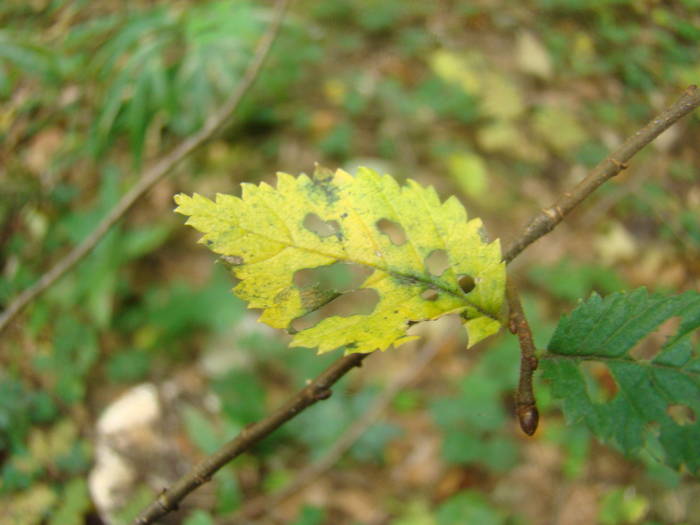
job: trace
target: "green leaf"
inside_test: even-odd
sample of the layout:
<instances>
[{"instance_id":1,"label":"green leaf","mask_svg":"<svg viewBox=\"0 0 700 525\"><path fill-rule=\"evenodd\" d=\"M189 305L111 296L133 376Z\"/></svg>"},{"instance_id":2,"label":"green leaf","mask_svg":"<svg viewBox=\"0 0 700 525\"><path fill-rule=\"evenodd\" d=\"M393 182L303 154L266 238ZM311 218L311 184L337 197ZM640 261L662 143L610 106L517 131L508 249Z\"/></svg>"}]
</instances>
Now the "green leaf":
<instances>
[{"instance_id":1,"label":"green leaf","mask_svg":"<svg viewBox=\"0 0 700 525\"><path fill-rule=\"evenodd\" d=\"M648 448L657 438L666 463L677 469L683 465L692 472L700 473L700 360L697 347L693 347L692 334L700 325L700 295L697 291L676 295L650 294L643 288L632 292L611 294L604 299L596 294L559 322L542 362L545 378L551 380L553 396L563 399L565 413L569 421L583 419L600 438L613 441L628 453ZM681 319L676 335L669 337L655 356L646 359L636 356L635 345L663 323L676 317ZM607 400L596 399L594 379L587 377L586 364L591 361L605 364L614 380L614 398Z\"/></svg>"},{"instance_id":2,"label":"green leaf","mask_svg":"<svg viewBox=\"0 0 700 525\"><path fill-rule=\"evenodd\" d=\"M459 525L463 524L500 525L506 523L505 516L502 514L487 501L481 493L474 491L468 490L459 493L453 496L448 500L440 505L436 514L438 525Z\"/></svg>"},{"instance_id":3,"label":"green leaf","mask_svg":"<svg viewBox=\"0 0 700 525\"><path fill-rule=\"evenodd\" d=\"M225 514L233 511L240 505L241 495L237 479L231 468L221 470L217 475L216 480L216 512L219 514Z\"/></svg>"},{"instance_id":4,"label":"green leaf","mask_svg":"<svg viewBox=\"0 0 700 525\"><path fill-rule=\"evenodd\" d=\"M190 406L186 406L183 411L183 417L186 431L189 437L197 446L200 450L206 454L212 454L226 441L215 426L205 414L204 412L196 408Z\"/></svg>"},{"instance_id":5,"label":"green leaf","mask_svg":"<svg viewBox=\"0 0 700 525\"><path fill-rule=\"evenodd\" d=\"M600 525L614 525L632 523L639 523L642 518L647 514L650 505L648 500L643 495L636 495L632 492L623 488L617 488L605 494L601 499L600 508L598 517Z\"/></svg>"},{"instance_id":6,"label":"green leaf","mask_svg":"<svg viewBox=\"0 0 700 525\"><path fill-rule=\"evenodd\" d=\"M423 187L411 179L403 188L391 177L361 167L355 177L339 169L334 174L320 167L313 178L278 173L277 189L264 183L259 186L244 184L242 198L218 194L215 202L196 194L192 197L181 194L176 196L177 212L190 216L186 223L205 233L201 240L215 252L227 256L240 282L233 291L251 307L264 310L260 320L276 328L292 329L293 322L322 307L344 292L299 286L295 279L297 272L341 262L362 267L371 273L358 289L372 291L376 303L370 313L361 313L345 317L330 316L312 327L301 329L292 339L292 346L319 347L319 354L345 345L347 352L367 352L399 345L416 338L405 333L412 322L437 318L448 313L460 313L469 332L470 346L499 330L506 268L501 259L499 242L486 243L480 219L468 220L464 209L455 197L441 203L434 189ZM435 255L446 257L447 266L439 271L429 266Z\"/></svg>"},{"instance_id":7,"label":"green leaf","mask_svg":"<svg viewBox=\"0 0 700 525\"><path fill-rule=\"evenodd\" d=\"M208 512L201 510L195 510L184 520L183 525L214 525L214 520Z\"/></svg>"},{"instance_id":8,"label":"green leaf","mask_svg":"<svg viewBox=\"0 0 700 525\"><path fill-rule=\"evenodd\" d=\"M48 525L80 525L85 522L84 515L90 508L91 504L86 481L80 478L73 478L65 487L62 496L61 502L57 509L53 511Z\"/></svg>"},{"instance_id":9,"label":"green leaf","mask_svg":"<svg viewBox=\"0 0 700 525\"><path fill-rule=\"evenodd\" d=\"M297 519L293 525L320 525L324 523L325 517L325 511L321 508L305 505L301 510Z\"/></svg>"}]
</instances>

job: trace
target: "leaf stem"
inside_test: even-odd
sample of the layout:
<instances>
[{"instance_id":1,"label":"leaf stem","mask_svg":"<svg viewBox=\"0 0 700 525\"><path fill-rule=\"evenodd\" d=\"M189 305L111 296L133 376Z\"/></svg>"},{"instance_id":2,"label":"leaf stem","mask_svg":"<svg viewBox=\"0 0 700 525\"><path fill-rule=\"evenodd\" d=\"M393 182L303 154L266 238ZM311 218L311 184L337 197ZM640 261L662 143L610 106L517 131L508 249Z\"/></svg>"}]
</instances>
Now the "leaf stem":
<instances>
[{"instance_id":1,"label":"leaf stem","mask_svg":"<svg viewBox=\"0 0 700 525\"><path fill-rule=\"evenodd\" d=\"M532 382L533 374L538 365L538 360L535 354L535 348L530 327L524 312L517 289L512 279L509 275L506 288L506 295L509 307L509 328L512 333L517 335L521 351L520 372L518 388L516 396L516 411L521 429L529 436L533 435L537 428L539 420L539 414L536 404Z\"/></svg>"}]
</instances>

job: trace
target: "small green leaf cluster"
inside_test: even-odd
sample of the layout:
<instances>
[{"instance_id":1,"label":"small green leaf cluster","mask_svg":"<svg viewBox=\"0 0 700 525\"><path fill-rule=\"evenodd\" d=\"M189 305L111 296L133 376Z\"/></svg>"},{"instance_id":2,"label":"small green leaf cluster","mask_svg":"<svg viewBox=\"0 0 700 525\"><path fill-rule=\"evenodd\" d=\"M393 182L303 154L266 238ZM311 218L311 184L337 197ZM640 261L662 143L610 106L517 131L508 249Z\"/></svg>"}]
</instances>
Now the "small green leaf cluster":
<instances>
[{"instance_id":1,"label":"small green leaf cluster","mask_svg":"<svg viewBox=\"0 0 700 525\"><path fill-rule=\"evenodd\" d=\"M678 295L650 294L643 288L629 293L615 293L603 298L595 294L570 314L561 319L543 357L542 366L545 378L551 381L553 394L564 401L564 409L568 419L574 421L582 419L598 436L615 444L628 454L646 449L673 467L682 467L696 474L700 471L700 352L694 335L700 327L700 293L688 292ZM670 319L678 319L678 329L648 355L639 350L639 343ZM604 392L585 366L592 362L603 364L613 381L612 391Z\"/></svg>"}]
</instances>

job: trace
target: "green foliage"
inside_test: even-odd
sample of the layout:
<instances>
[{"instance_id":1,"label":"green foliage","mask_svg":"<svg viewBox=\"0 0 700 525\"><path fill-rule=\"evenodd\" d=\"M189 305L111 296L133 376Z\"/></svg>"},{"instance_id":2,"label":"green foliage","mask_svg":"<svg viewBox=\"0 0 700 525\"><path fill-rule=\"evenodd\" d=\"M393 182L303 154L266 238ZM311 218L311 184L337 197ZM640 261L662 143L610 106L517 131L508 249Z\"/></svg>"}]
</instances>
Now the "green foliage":
<instances>
[{"instance_id":1,"label":"green foliage","mask_svg":"<svg viewBox=\"0 0 700 525\"><path fill-rule=\"evenodd\" d=\"M502 398L512 391L517 383L518 347L510 338L491 348L474 369L459 382L459 394L455 397L445 397L433 401L430 408L432 414L444 436L442 453L446 461L459 464L482 464L495 471L506 471L514 465L518 458L518 452L515 443L501 431L511 418L502 403Z\"/></svg>"},{"instance_id":2,"label":"green foliage","mask_svg":"<svg viewBox=\"0 0 700 525\"><path fill-rule=\"evenodd\" d=\"M148 195L71 273L34 303L0 342L0 523L14 525L80 523L94 519L81 483L92 460L88 441L70 420L78 413L95 417L103 402L130 383L173 378L197 368L198 356L223 346L236 363L233 369L202 378L201 387L221 401L219 413L188 407L183 425L197 455L214 448L318 373L340 355L286 350L287 339L241 324L245 305L230 295L231 280L221 265L212 266L167 215L169 192L229 187L242 180L257 184L277 164L303 169L311 158L352 166L381 162L389 173L428 182L446 194L462 191L473 214L495 216L505 234L513 233L510 220L532 212L532 196L564 189L569 165L573 177L602 158L610 144L634 129L675 90L700 81L697 59L699 1L641 3L630 0L531 0L522 8L506 2L452 2L447 18L438 4L340 0L333 2L294 3L260 77L225 131L189 159L184 171ZM80 0L6 1L0 8L0 310L86 235L137 179L139 162L150 161L197 128L236 86L254 46L270 18L269 5L247 0L185 2L137 1L128 5ZM529 283L546 294L549 314L595 290L602 295L625 289L625 282L654 282L657 289L675 290L681 285L665 274L692 276L700 241L696 191L696 116L661 148L663 163L652 166L656 153L635 161L631 167L669 173L663 177L622 179L600 189L603 203L643 247L633 260L603 268L595 248L596 228L576 231L576 243L593 246L586 258L530 266ZM362 470L383 462L393 472L388 444L423 438L409 422L427 406L437 422L445 460L460 464L476 462L487 477L512 465L523 442L502 432L513 427L510 409L518 358L515 345L499 339L467 363L475 381L456 380L457 394L445 400L441 376L448 360L443 359L393 405L399 417L371 428L340 466ZM292 476L303 449L321 455L373 402L384 380L377 378L375 389L342 381L331 398L301 417L302 427L283 428L214 479L208 520L233 511L241 499L237 478L241 470L282 473L273 480L263 474L262 488ZM563 427L551 399L552 384L535 385L543 422L538 438L563 453L563 483L591 481L589 432L583 424ZM653 424L641 456L650 478L667 487L688 488L687 477L652 459L667 455ZM614 381L606 364L596 367L580 365L593 403L609 403ZM524 30L540 41L539 57L552 67L537 74L522 68L514 48ZM620 511L634 489L656 508L665 498L647 494L636 478L624 495L604 495L605 515L624 523L635 515ZM436 492L422 489L413 513L396 512L408 525L435 525ZM126 524L153 497L152 489L141 485L117 522ZM352 277L322 274L322 289L352 290ZM388 495L377 490L375 505L392 498L407 500L398 479ZM299 517L315 524L337 518L315 510ZM537 339L549 331L528 311ZM627 182L642 181L637 191L619 197ZM464 409L477 402L491 411L482 418L478 409ZM447 67L436 67L436 57L448 55ZM559 237L556 245L567 249L567 235ZM328 265L329 272L342 273L343 266ZM447 367L465 364L458 356ZM681 421L689 414L670 412Z\"/></svg>"},{"instance_id":3,"label":"green foliage","mask_svg":"<svg viewBox=\"0 0 700 525\"><path fill-rule=\"evenodd\" d=\"M277 328L291 329L293 321L317 310L342 294L335 291L301 288L295 282L295 274L301 270L342 262L366 267L373 272L357 290L372 290L379 300L369 314L330 317L295 334L292 346L318 346L320 354L344 346L347 352L369 352L398 345L415 338L405 334L410 322L436 318L446 313L461 313L472 345L498 330L505 280L498 241L487 245L480 220L466 221L466 212L455 198L441 204L434 190L423 188L412 180L403 189L389 176L381 176L365 167L354 177L339 169L334 175L319 168L313 178L278 173L278 187L244 185L242 198L219 194L215 203L196 194L192 197L177 195L178 212L189 216L188 223L205 234L200 241L231 260L235 276L242 281L234 291L253 308L262 308L261 321ZM436 252L445 253L449 267L438 272L429 268L429 259ZM404 239L398 239L382 229L382 220L403 231ZM308 225L309 217L322 221L322 225ZM471 280L471 287L461 284L464 279Z\"/></svg>"},{"instance_id":4,"label":"green foliage","mask_svg":"<svg viewBox=\"0 0 700 525\"><path fill-rule=\"evenodd\" d=\"M87 484L84 479L76 478L65 485L61 498L61 502L57 509L52 512L48 525L78 525L83 523L83 515L91 508L91 502L89 497Z\"/></svg>"},{"instance_id":5,"label":"green foliage","mask_svg":"<svg viewBox=\"0 0 700 525\"><path fill-rule=\"evenodd\" d=\"M518 381L519 346L516 340L510 336L502 335L458 383L458 394L454 396L442 396L430 403L430 411L443 435L442 455L446 461L458 464L479 464L497 472L507 471L518 461L518 450L516 442L502 430L513 418L504 401L510 399ZM543 346L552 330L550 324L544 321L537 305L526 295L522 302L534 335L536 345ZM543 388L537 387L538 403L541 411L547 410Z\"/></svg>"},{"instance_id":6,"label":"green foliage","mask_svg":"<svg viewBox=\"0 0 700 525\"><path fill-rule=\"evenodd\" d=\"M117 13L105 19L91 20L74 28L67 39L69 48L84 49L96 42L100 44L90 62L90 73L103 79L104 89L101 93L100 110L91 134L93 152L99 156L121 134L127 134L136 163L140 162L149 130L160 132L155 126L167 129L179 135L191 133L200 127L206 118L236 86L263 26L262 20L268 13L252 2L223 0L205 2L178 9L157 5L151 8Z\"/></svg>"},{"instance_id":7,"label":"green foliage","mask_svg":"<svg viewBox=\"0 0 700 525\"><path fill-rule=\"evenodd\" d=\"M486 525L504 525L506 522L506 516L489 503L481 493L474 491L463 491L453 496L438 507L436 514L436 519L437 525L458 525L468 523L476 523Z\"/></svg>"},{"instance_id":8,"label":"green foliage","mask_svg":"<svg viewBox=\"0 0 700 525\"><path fill-rule=\"evenodd\" d=\"M336 388L332 397L310 410L305 412L290 422L286 428L290 436L307 446L313 457L322 456L328 448L332 446L362 414L371 408L378 394L375 388L366 388L354 393L349 393L344 381ZM357 461L382 464L387 444L393 439L403 434L402 429L393 423L379 422L371 426L350 449L350 455ZM320 426L314 423L320 420L325 422Z\"/></svg>"},{"instance_id":9,"label":"green foliage","mask_svg":"<svg viewBox=\"0 0 700 525\"><path fill-rule=\"evenodd\" d=\"M296 521L293 522L293 525L322 525L325 521L325 511L321 508L306 505L302 508Z\"/></svg>"},{"instance_id":10,"label":"green foliage","mask_svg":"<svg viewBox=\"0 0 700 525\"><path fill-rule=\"evenodd\" d=\"M627 453L632 453L658 440L665 462L675 467L685 466L691 472L700 472L700 419L700 359L696 342L691 337L700 326L700 294L693 292L672 296L649 294L644 288L633 292L611 294L604 299L595 294L570 314L561 319L542 359L543 376L551 381L554 395L564 400L564 409L569 421L583 419L600 438L614 442ZM663 323L676 317L681 319L677 332L666 340L656 355L639 357L634 350L640 340L651 333ZM615 381L614 396L610 400L600 399L599 388L585 370L584 365L590 361L603 363Z\"/></svg>"},{"instance_id":11,"label":"green foliage","mask_svg":"<svg viewBox=\"0 0 700 525\"><path fill-rule=\"evenodd\" d=\"M183 525L214 525L214 521L210 513L206 512L202 510L195 510L188 515L188 517L184 520Z\"/></svg>"},{"instance_id":12,"label":"green foliage","mask_svg":"<svg viewBox=\"0 0 700 525\"><path fill-rule=\"evenodd\" d=\"M629 523L638 523L648 511L649 503L643 496L637 495L623 488L617 488L605 494L602 500L598 518L601 525L621 525Z\"/></svg>"},{"instance_id":13,"label":"green foliage","mask_svg":"<svg viewBox=\"0 0 700 525\"><path fill-rule=\"evenodd\" d=\"M0 33L0 99L8 97L22 75L33 75L49 81L54 79L57 73L56 69L58 65L55 55L51 51L24 38L20 35L3 29Z\"/></svg>"},{"instance_id":14,"label":"green foliage","mask_svg":"<svg viewBox=\"0 0 700 525\"><path fill-rule=\"evenodd\" d=\"M567 257L560 259L557 263L550 265L534 265L528 272L529 278L537 285L547 290L555 297L568 301L576 301L580 298L588 295L593 291L603 294L619 291L625 288L625 283L614 270L595 264L588 264L577 262Z\"/></svg>"}]
</instances>

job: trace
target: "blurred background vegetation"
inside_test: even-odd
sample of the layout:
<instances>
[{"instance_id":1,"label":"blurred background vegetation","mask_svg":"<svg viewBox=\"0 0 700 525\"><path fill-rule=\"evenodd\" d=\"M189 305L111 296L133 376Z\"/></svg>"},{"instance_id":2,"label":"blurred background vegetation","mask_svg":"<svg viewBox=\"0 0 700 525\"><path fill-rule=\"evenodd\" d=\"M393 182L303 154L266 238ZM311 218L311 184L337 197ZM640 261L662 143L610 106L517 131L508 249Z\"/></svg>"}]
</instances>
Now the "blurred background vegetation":
<instances>
[{"instance_id":1,"label":"blurred background vegetation","mask_svg":"<svg viewBox=\"0 0 700 525\"><path fill-rule=\"evenodd\" d=\"M311 349L287 349L284 336L264 329L231 293L232 279L172 212L175 192L236 193L241 182L274 181L274 172L310 173L315 162L351 170L360 165L434 185L443 196L458 194L472 216L481 216L492 236L511 239L534 211L547 204L691 83L700 83L700 0L494 0L419 2L376 0L297 1L293 4L264 71L225 131L150 192L77 268L34 303L0 338L0 525L125 523L171 479L282 401L340 354L316 357ZM195 131L235 87L273 10L270 3L241 0L171 1L3 0L0 4L0 306L5 305L82 239L137 179L140 169ZM700 482L656 464L652 456L627 458L593 440L584 426L566 426L544 383L537 386L543 421L535 438L525 438L515 426L512 400L519 355L514 338L504 333L467 352L459 328L449 322L427 327L429 340L444 340L436 359L331 471L275 510L277 523L427 525L478 524L700 524ZM521 283L538 344L544 346L558 317L593 290L603 293L644 285L663 292L698 289L700 270L700 126L697 113L669 130L560 228L527 251L511 268ZM246 499L284 487L301 467L324 454L412 358L415 346L376 356L340 383L332 398L312 408L224 470L169 522L202 525L224 523ZM89 494L88 479L101 445L96 421L106 406L137 385L153 386L159 400L157 438L131 435L142 458L120 459L129 472L127 492L110 495L107 511Z\"/></svg>"}]
</instances>

